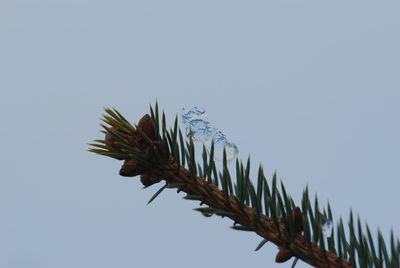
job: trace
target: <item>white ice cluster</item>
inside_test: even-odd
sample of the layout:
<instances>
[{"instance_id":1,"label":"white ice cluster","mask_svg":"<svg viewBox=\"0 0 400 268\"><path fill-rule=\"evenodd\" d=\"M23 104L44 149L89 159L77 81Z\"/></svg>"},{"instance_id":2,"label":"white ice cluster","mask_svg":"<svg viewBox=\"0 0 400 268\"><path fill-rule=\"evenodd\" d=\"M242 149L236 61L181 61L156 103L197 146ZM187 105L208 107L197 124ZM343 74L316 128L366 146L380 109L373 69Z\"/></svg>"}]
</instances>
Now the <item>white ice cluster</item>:
<instances>
[{"instance_id":1,"label":"white ice cluster","mask_svg":"<svg viewBox=\"0 0 400 268\"><path fill-rule=\"evenodd\" d=\"M224 134L210 123L207 117L205 109L201 107L195 106L194 108L188 109L183 108L181 114L182 121L185 126L186 130L186 134L188 137L192 137L194 141L199 142L205 145L206 149L209 151L211 148L212 141L214 141L214 153L215 159L221 161L223 158L223 153L224 147L226 151L227 161L233 160L237 157L238 153L238 148L234 143L228 142L225 134Z\"/></svg>"}]
</instances>

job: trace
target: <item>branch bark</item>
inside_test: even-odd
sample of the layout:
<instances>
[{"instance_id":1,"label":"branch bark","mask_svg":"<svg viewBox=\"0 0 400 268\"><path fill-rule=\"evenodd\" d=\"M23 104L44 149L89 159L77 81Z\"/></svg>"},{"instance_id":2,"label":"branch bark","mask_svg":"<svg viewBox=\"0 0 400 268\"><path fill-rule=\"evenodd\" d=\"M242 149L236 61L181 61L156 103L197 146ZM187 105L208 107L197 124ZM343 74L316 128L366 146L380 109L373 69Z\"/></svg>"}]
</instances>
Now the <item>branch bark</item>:
<instances>
[{"instance_id":1,"label":"branch bark","mask_svg":"<svg viewBox=\"0 0 400 268\"><path fill-rule=\"evenodd\" d=\"M157 182L161 180L165 180L167 184L184 184L180 190L190 195L195 195L202 196L201 202L211 207L234 213L235 216L228 216L236 223L245 226L251 226L257 234L278 246L279 251L276 257L276 262L285 262L294 256L315 267L322 268L352 268L351 264L346 260L340 261L339 257L333 252L325 250L326 258L324 256L324 251L313 241L311 247L308 247L305 239L300 233L296 234L293 240L289 244L282 235L285 228L282 223L275 224L273 220L262 214L257 221L256 218L257 213L255 209L245 205L240 206L237 200L232 195L227 199L225 193L216 186L199 177L194 178L188 170L181 166L178 171L174 159L170 158L165 161L164 166L155 166L150 170L142 175L142 177L152 178L152 181Z\"/></svg>"}]
</instances>

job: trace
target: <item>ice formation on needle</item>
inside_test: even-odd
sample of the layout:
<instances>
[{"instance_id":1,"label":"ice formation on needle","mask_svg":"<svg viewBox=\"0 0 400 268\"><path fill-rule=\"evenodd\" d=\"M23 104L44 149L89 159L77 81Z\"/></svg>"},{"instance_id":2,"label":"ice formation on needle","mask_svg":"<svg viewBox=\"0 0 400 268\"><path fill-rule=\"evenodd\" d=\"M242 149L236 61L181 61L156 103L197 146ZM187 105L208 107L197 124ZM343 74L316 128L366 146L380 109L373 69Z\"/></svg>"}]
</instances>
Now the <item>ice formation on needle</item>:
<instances>
[{"instance_id":1,"label":"ice formation on needle","mask_svg":"<svg viewBox=\"0 0 400 268\"><path fill-rule=\"evenodd\" d=\"M328 220L325 221L322 225L322 232L324 237L327 237L325 238L331 237L333 229L333 225L332 221L328 219Z\"/></svg>"},{"instance_id":2,"label":"ice formation on needle","mask_svg":"<svg viewBox=\"0 0 400 268\"><path fill-rule=\"evenodd\" d=\"M210 123L207 116L205 109L201 107L195 106L194 108L188 109L183 108L181 114L182 121L185 126L186 130L186 134L188 137L192 137L194 141L203 143L208 151L211 149L212 140L214 143L214 155L216 159L221 161L223 158L223 153L224 147L226 151L227 161L230 161L236 158L238 154L238 149L236 145L228 141L225 134L224 134Z\"/></svg>"}]
</instances>

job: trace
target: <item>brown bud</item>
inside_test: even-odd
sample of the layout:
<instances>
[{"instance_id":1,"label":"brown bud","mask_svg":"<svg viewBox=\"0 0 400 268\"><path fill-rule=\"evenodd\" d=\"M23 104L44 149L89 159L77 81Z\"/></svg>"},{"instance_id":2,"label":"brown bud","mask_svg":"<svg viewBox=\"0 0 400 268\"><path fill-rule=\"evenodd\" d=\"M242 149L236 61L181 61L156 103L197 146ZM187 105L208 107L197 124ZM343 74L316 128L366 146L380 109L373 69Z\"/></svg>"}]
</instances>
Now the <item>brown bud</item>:
<instances>
[{"instance_id":1,"label":"brown bud","mask_svg":"<svg viewBox=\"0 0 400 268\"><path fill-rule=\"evenodd\" d=\"M303 222L302 213L299 207L296 207L293 212L294 213L294 217L295 229L296 233L299 234L303 231Z\"/></svg>"},{"instance_id":2,"label":"brown bud","mask_svg":"<svg viewBox=\"0 0 400 268\"><path fill-rule=\"evenodd\" d=\"M168 157L168 155L169 155L167 151L169 149L161 142L154 142L154 144L158 153L159 153L161 157Z\"/></svg>"},{"instance_id":3,"label":"brown bud","mask_svg":"<svg viewBox=\"0 0 400 268\"><path fill-rule=\"evenodd\" d=\"M156 135L154 122L153 121L151 117L147 114L140 119L138 123L138 127L152 140L154 140Z\"/></svg>"},{"instance_id":4,"label":"brown bud","mask_svg":"<svg viewBox=\"0 0 400 268\"><path fill-rule=\"evenodd\" d=\"M119 146L116 144L114 143L118 140L114 138L111 134L107 132L105 138L105 143L106 145L115 149L119 149ZM112 127L111 130L118 131L118 129L114 127Z\"/></svg>"},{"instance_id":5,"label":"brown bud","mask_svg":"<svg viewBox=\"0 0 400 268\"><path fill-rule=\"evenodd\" d=\"M161 179L159 178L154 177L149 175L150 174L144 174L142 175L141 175L140 179L143 185L147 187L148 186L150 186L161 181Z\"/></svg>"},{"instance_id":6,"label":"brown bud","mask_svg":"<svg viewBox=\"0 0 400 268\"><path fill-rule=\"evenodd\" d=\"M130 145L131 145L136 148L139 148L141 143L141 140L137 133L134 133L127 138Z\"/></svg>"},{"instance_id":7,"label":"brown bud","mask_svg":"<svg viewBox=\"0 0 400 268\"><path fill-rule=\"evenodd\" d=\"M106 133L105 138L104 140L106 145L112 148L117 151L120 151L120 146L115 143L118 140L114 138L110 133ZM119 160L123 160L125 158L116 158ZM113 127L113 128L110 129L116 130L117 130L117 129Z\"/></svg>"},{"instance_id":8,"label":"brown bud","mask_svg":"<svg viewBox=\"0 0 400 268\"><path fill-rule=\"evenodd\" d=\"M130 160L125 160L123 165L120 170L119 173L121 176L130 177L136 176L141 174L144 173L145 170L144 169L137 161L133 159L128 159Z\"/></svg>"},{"instance_id":9,"label":"brown bud","mask_svg":"<svg viewBox=\"0 0 400 268\"><path fill-rule=\"evenodd\" d=\"M277 255L275 260L277 263L281 263L285 262L290 259L293 255L292 251L289 250L289 249L282 247L283 248L279 248L279 251Z\"/></svg>"}]
</instances>

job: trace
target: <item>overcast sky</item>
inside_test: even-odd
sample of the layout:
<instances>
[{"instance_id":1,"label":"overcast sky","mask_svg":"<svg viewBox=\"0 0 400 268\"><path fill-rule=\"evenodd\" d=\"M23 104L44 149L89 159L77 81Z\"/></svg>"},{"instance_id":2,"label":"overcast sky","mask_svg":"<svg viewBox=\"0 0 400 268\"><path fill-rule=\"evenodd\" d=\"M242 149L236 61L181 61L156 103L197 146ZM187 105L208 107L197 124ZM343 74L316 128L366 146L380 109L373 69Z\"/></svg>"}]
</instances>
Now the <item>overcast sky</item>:
<instances>
[{"instance_id":1,"label":"overcast sky","mask_svg":"<svg viewBox=\"0 0 400 268\"><path fill-rule=\"evenodd\" d=\"M181 267L290 267L291 263L275 264L276 246L266 244L258 253L253 250L262 239L254 234L232 230L228 219L203 217L192 209L198 207L197 202L183 200L175 191L166 191L150 205L145 205L160 185L143 190L138 178L119 178L120 162L87 152L87 143L102 137L99 125L103 107L114 107L134 122L150 111L147 107L157 99L171 121L183 107L202 106L207 110L209 120L238 146L240 158L245 159L250 153L254 166L262 162L269 180L275 169L296 202L307 183L313 196L317 192L322 204L330 199L335 219L342 215L347 220L350 208L368 222L375 233L379 225L386 237L392 228L400 234L400 217L398 211L400 140L399 116L400 112L400 2L383 0L325 1L295 0L263 1L184 1L0 0L0 110L2 117L0 168L0 267L76 268ZM301 262L297 267L309 267Z\"/></svg>"}]
</instances>

